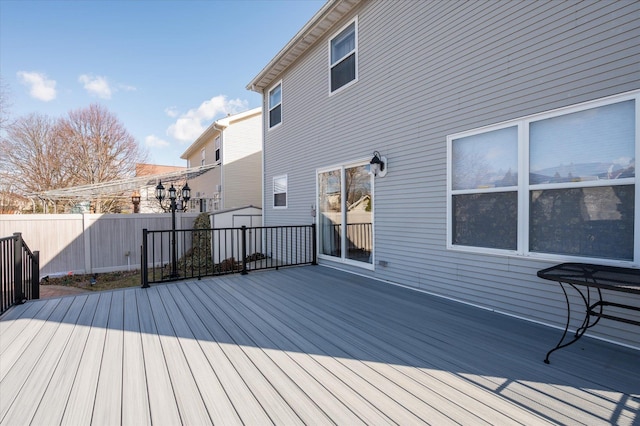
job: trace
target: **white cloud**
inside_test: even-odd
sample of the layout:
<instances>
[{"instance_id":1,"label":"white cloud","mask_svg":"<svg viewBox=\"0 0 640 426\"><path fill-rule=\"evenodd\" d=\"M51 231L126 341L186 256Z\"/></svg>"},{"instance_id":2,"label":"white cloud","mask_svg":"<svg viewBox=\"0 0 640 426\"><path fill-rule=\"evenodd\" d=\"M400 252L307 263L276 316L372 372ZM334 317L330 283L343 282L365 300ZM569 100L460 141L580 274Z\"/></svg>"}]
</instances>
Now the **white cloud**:
<instances>
[{"instance_id":1,"label":"white cloud","mask_svg":"<svg viewBox=\"0 0 640 426\"><path fill-rule=\"evenodd\" d=\"M45 102L50 101L56 98L56 81L48 79L44 73L20 71L17 75L21 82L23 84L30 87L29 93L34 98Z\"/></svg>"},{"instance_id":2,"label":"white cloud","mask_svg":"<svg viewBox=\"0 0 640 426\"><path fill-rule=\"evenodd\" d=\"M239 99L229 100L223 95L219 95L205 101L199 106L181 115L167 130L167 134L182 142L191 142L198 138L206 128L210 121L217 116L237 113L248 109L248 101ZM175 112L175 109L164 110L170 115Z\"/></svg>"},{"instance_id":3,"label":"white cloud","mask_svg":"<svg viewBox=\"0 0 640 426\"><path fill-rule=\"evenodd\" d=\"M178 116L179 114L179 112L175 106L173 106L165 109L165 112L169 117L174 118Z\"/></svg>"},{"instance_id":4,"label":"white cloud","mask_svg":"<svg viewBox=\"0 0 640 426\"><path fill-rule=\"evenodd\" d=\"M99 97L105 99L110 99L111 97L112 91L105 77L99 76L95 76L87 74L79 75L78 81L84 85L85 90L91 94Z\"/></svg>"},{"instance_id":5,"label":"white cloud","mask_svg":"<svg viewBox=\"0 0 640 426\"><path fill-rule=\"evenodd\" d=\"M145 144L146 146L151 148L156 147L165 147L170 145L170 143L154 135L150 135L145 138Z\"/></svg>"}]
</instances>

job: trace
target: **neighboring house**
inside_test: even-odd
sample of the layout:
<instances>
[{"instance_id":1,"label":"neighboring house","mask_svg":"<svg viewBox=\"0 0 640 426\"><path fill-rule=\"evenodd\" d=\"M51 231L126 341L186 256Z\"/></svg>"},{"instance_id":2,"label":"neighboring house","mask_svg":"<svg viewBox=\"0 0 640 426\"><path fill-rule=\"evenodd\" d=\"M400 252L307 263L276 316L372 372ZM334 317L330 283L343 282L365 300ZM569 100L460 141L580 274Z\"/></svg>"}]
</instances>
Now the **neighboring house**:
<instances>
[{"instance_id":1,"label":"neighboring house","mask_svg":"<svg viewBox=\"0 0 640 426\"><path fill-rule=\"evenodd\" d=\"M381 1L329 0L319 11L246 87L263 95L264 226L318 223L319 263L545 324L565 325L564 297L557 284L539 279L535 272L558 262L573 261L637 267L640 263L640 214L635 159L640 139L640 2L634 1ZM604 321L588 333L640 349L640 334L628 324ZM385 169L375 177L369 173L374 151L386 162ZM365 196L371 208L349 209Z\"/></svg>"},{"instance_id":2,"label":"neighboring house","mask_svg":"<svg viewBox=\"0 0 640 426\"><path fill-rule=\"evenodd\" d=\"M146 185L141 186L137 191L140 197L139 213L159 213L163 211L155 197L155 188L158 182L158 178L154 180L149 180ZM186 167L160 165L144 163L138 163L136 166L136 177L148 176L152 177L156 175L161 176L181 172L188 172ZM172 183L170 181L166 188ZM168 183L166 179L164 183Z\"/></svg>"},{"instance_id":3,"label":"neighboring house","mask_svg":"<svg viewBox=\"0 0 640 426\"><path fill-rule=\"evenodd\" d=\"M214 164L218 166L199 177L189 181L191 192L191 211L209 212L240 207L262 205L262 169L261 150L262 146L261 117L261 108L257 108L238 114L232 115L216 121L208 127L188 149L182 154L181 158L187 160L189 167L193 167Z\"/></svg>"}]
</instances>

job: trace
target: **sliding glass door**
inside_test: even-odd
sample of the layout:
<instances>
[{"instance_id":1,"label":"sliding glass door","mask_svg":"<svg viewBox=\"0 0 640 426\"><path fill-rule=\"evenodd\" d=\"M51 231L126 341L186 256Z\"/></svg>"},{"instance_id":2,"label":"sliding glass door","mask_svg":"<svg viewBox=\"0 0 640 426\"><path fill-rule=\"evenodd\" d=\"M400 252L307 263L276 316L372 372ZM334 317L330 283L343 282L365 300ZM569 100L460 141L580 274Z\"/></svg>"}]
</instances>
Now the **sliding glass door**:
<instances>
[{"instance_id":1,"label":"sliding glass door","mask_svg":"<svg viewBox=\"0 0 640 426\"><path fill-rule=\"evenodd\" d=\"M346 166L331 170L318 172L319 239L320 247L320 255L329 256L341 260L360 262L366 264L373 264L373 206L372 177L369 173L369 164Z\"/></svg>"}]
</instances>

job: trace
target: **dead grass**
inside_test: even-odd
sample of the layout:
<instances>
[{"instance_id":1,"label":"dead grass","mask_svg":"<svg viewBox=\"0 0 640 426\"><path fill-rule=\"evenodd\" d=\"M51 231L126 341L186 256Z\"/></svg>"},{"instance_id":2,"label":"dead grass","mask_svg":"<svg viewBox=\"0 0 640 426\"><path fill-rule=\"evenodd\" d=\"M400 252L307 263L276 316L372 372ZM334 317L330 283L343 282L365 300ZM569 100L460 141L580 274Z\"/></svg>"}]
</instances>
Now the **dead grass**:
<instances>
[{"instance_id":1,"label":"dead grass","mask_svg":"<svg viewBox=\"0 0 640 426\"><path fill-rule=\"evenodd\" d=\"M74 287L95 291L109 290L137 286L141 286L141 278L139 269L130 271L122 271L88 275L77 274L71 274L59 277L44 277L41 281L41 285L56 285Z\"/></svg>"}]
</instances>

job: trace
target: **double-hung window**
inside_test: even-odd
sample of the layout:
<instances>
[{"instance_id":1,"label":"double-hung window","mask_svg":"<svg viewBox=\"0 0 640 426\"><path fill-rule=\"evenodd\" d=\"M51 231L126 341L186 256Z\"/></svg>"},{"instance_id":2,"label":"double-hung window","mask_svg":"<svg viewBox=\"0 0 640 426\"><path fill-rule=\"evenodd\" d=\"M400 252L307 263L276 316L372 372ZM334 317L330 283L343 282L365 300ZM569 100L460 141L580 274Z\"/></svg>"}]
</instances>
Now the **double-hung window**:
<instances>
[{"instance_id":1,"label":"double-hung window","mask_svg":"<svg viewBox=\"0 0 640 426\"><path fill-rule=\"evenodd\" d=\"M280 82L273 88L269 90L268 97L268 105L269 113L268 118L269 122L268 125L270 129L278 125L282 122L282 83Z\"/></svg>"},{"instance_id":2,"label":"double-hung window","mask_svg":"<svg viewBox=\"0 0 640 426\"><path fill-rule=\"evenodd\" d=\"M203 149L201 151L201 166L204 166L206 163L206 151L207 150Z\"/></svg>"},{"instance_id":3,"label":"double-hung window","mask_svg":"<svg viewBox=\"0 0 640 426\"><path fill-rule=\"evenodd\" d=\"M502 125L448 136L448 247L454 249L548 258L558 260L569 258L599 259L609 261L640 262L635 235L639 225L635 205L636 184L635 157L640 138L639 125L637 121L640 91L516 120Z\"/></svg>"},{"instance_id":4,"label":"double-hung window","mask_svg":"<svg viewBox=\"0 0 640 426\"><path fill-rule=\"evenodd\" d=\"M348 84L357 80L357 21L354 21L349 24L330 40L330 92L332 93Z\"/></svg>"},{"instance_id":5,"label":"double-hung window","mask_svg":"<svg viewBox=\"0 0 640 426\"><path fill-rule=\"evenodd\" d=\"M220 161L221 157L220 151L221 145L221 137L219 136L217 136L214 141L215 157L215 161L218 162Z\"/></svg>"},{"instance_id":6,"label":"double-hung window","mask_svg":"<svg viewBox=\"0 0 640 426\"><path fill-rule=\"evenodd\" d=\"M273 178L273 208L287 208L287 199L288 175L281 175Z\"/></svg>"}]
</instances>

